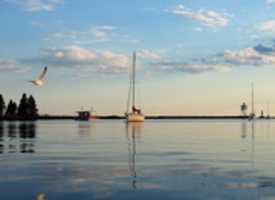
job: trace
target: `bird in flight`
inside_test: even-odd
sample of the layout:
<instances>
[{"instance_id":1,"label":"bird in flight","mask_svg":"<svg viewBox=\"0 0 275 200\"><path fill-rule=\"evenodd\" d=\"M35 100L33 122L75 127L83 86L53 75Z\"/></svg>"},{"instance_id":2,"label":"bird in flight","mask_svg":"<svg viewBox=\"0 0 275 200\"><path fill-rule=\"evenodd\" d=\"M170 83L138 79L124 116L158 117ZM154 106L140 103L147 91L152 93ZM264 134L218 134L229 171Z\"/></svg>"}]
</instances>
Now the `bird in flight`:
<instances>
[{"instance_id":1,"label":"bird in flight","mask_svg":"<svg viewBox=\"0 0 275 200\"><path fill-rule=\"evenodd\" d=\"M28 81L30 82L37 86L42 86L44 82L44 80L43 80L47 72L47 66L45 66L41 74L34 80Z\"/></svg>"}]
</instances>

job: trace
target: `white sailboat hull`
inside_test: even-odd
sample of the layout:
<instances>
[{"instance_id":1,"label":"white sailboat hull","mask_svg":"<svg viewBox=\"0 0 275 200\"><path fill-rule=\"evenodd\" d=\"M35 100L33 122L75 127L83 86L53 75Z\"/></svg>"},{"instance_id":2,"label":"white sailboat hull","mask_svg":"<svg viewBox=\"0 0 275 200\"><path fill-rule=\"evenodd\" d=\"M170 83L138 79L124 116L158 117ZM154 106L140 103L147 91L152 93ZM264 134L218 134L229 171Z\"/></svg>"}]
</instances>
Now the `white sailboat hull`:
<instances>
[{"instance_id":1,"label":"white sailboat hull","mask_svg":"<svg viewBox=\"0 0 275 200\"><path fill-rule=\"evenodd\" d=\"M126 118L127 122L144 122L145 118L144 115L136 113L128 113L127 115L126 113Z\"/></svg>"}]
</instances>

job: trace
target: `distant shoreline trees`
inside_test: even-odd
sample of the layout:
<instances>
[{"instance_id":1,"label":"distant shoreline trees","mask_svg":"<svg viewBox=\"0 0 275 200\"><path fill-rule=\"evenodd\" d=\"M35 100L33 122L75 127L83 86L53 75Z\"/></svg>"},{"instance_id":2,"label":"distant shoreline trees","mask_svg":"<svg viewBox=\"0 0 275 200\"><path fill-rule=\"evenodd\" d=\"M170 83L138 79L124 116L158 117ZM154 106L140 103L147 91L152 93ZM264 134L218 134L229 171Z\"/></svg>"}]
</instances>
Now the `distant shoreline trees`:
<instances>
[{"instance_id":1,"label":"distant shoreline trees","mask_svg":"<svg viewBox=\"0 0 275 200\"><path fill-rule=\"evenodd\" d=\"M1 93L0 96L0 119L2 119L5 113L4 114L6 106L5 103L4 99Z\"/></svg>"},{"instance_id":2,"label":"distant shoreline trees","mask_svg":"<svg viewBox=\"0 0 275 200\"><path fill-rule=\"evenodd\" d=\"M7 107L6 106L3 96L0 93L0 120L36 120L38 117L38 111L37 107L36 102L33 96L31 94L29 97L24 93L23 93L20 101L19 106L12 100L10 100Z\"/></svg>"},{"instance_id":3,"label":"distant shoreline trees","mask_svg":"<svg viewBox=\"0 0 275 200\"><path fill-rule=\"evenodd\" d=\"M248 107L246 103L244 102L240 105L240 109L243 116L247 116L247 111Z\"/></svg>"}]
</instances>

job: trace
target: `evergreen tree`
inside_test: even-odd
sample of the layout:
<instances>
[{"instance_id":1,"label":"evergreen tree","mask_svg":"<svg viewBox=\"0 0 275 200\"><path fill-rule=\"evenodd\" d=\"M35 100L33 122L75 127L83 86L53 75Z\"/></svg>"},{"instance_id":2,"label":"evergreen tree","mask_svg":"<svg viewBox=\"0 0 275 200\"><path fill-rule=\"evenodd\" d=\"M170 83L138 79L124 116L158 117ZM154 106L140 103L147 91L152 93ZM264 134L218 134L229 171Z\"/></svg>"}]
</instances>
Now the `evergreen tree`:
<instances>
[{"instance_id":1,"label":"evergreen tree","mask_svg":"<svg viewBox=\"0 0 275 200\"><path fill-rule=\"evenodd\" d=\"M11 99L8 104L7 109L5 115L7 117L9 117L11 114L12 107L13 103Z\"/></svg>"},{"instance_id":2,"label":"evergreen tree","mask_svg":"<svg viewBox=\"0 0 275 200\"><path fill-rule=\"evenodd\" d=\"M248 108L245 102L243 102L240 107L240 109L242 113L243 116L247 116L247 112L246 114Z\"/></svg>"},{"instance_id":3,"label":"evergreen tree","mask_svg":"<svg viewBox=\"0 0 275 200\"><path fill-rule=\"evenodd\" d=\"M11 100L10 100L7 108L6 113L5 115L7 119L15 119L17 115L17 104Z\"/></svg>"},{"instance_id":4,"label":"evergreen tree","mask_svg":"<svg viewBox=\"0 0 275 200\"><path fill-rule=\"evenodd\" d=\"M33 96L31 94L28 98L27 95L24 93L23 93L18 107L17 104L11 100L10 100L5 113L5 117L10 120L18 119L21 120L33 120L37 118L38 116L38 111L37 107L36 102ZM1 94L0 93L0 119L1 117L1 105L3 105L2 108L5 108L5 104L4 101L5 100L1 100L1 98L3 99ZM2 102L4 103L1 104L1 101ZM3 113L4 112L3 109L2 112Z\"/></svg>"},{"instance_id":5,"label":"evergreen tree","mask_svg":"<svg viewBox=\"0 0 275 200\"><path fill-rule=\"evenodd\" d=\"M30 117L35 118L38 116L38 111L35 99L34 98L31 94L30 97L28 99L28 115L29 113Z\"/></svg>"},{"instance_id":6,"label":"evergreen tree","mask_svg":"<svg viewBox=\"0 0 275 200\"><path fill-rule=\"evenodd\" d=\"M4 115L5 108L6 108L4 99L1 93L0 96L0 117L1 119Z\"/></svg>"},{"instance_id":7,"label":"evergreen tree","mask_svg":"<svg viewBox=\"0 0 275 200\"><path fill-rule=\"evenodd\" d=\"M17 115L17 110L18 108L16 102L13 102L12 107L12 114L15 118Z\"/></svg>"},{"instance_id":8,"label":"evergreen tree","mask_svg":"<svg viewBox=\"0 0 275 200\"><path fill-rule=\"evenodd\" d=\"M22 118L26 118L27 117L28 107L28 99L26 94L24 92L23 94L20 101L18 109L18 117Z\"/></svg>"}]
</instances>

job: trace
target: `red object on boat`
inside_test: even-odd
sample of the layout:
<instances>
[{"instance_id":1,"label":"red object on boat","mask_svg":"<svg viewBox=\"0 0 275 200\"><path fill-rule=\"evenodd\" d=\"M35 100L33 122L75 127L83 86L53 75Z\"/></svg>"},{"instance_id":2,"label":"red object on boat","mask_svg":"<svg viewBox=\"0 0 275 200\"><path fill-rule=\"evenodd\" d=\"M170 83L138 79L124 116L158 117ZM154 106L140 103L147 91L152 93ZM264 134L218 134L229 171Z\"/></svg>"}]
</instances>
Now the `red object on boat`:
<instances>
[{"instance_id":1,"label":"red object on boat","mask_svg":"<svg viewBox=\"0 0 275 200\"><path fill-rule=\"evenodd\" d=\"M132 106L132 110L134 114L135 113L141 114L141 110L136 108L135 106Z\"/></svg>"}]
</instances>

